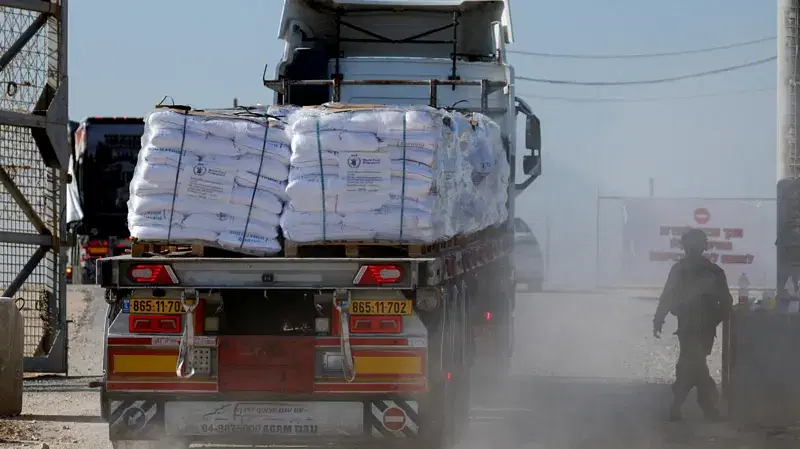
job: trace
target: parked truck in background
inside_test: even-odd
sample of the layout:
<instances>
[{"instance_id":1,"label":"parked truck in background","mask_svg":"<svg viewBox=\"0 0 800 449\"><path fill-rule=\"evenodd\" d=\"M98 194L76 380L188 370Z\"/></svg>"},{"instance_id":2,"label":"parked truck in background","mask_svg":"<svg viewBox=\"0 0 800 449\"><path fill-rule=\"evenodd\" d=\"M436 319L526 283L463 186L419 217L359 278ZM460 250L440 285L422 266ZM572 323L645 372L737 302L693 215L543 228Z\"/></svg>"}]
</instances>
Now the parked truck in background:
<instances>
[{"instance_id":1,"label":"parked truck in background","mask_svg":"<svg viewBox=\"0 0 800 449\"><path fill-rule=\"evenodd\" d=\"M128 190L135 166L145 122L141 118L119 117L90 117L79 123L71 122L70 128L72 152L69 170L71 175L67 190L67 223L76 243L70 250L67 271L68 280L76 284L90 284L95 282L95 265L99 258L120 255L130 248L130 240L126 222Z\"/></svg>"},{"instance_id":2,"label":"parked truck in background","mask_svg":"<svg viewBox=\"0 0 800 449\"><path fill-rule=\"evenodd\" d=\"M405 445L433 449L450 448L468 419L470 376L479 372L500 383L507 372L512 349L514 298L514 197L541 173L539 121L524 102L514 97L514 69L506 60L506 44L513 41L508 1L285 0L279 30L286 47L274 80L264 80L265 86L276 91L275 103L308 106L330 102L357 104L426 105L484 112L500 125L508 159L515 167L518 113L525 123L527 153L521 162L528 179L516 184L511 170L507 223L418 256L340 257L221 257L151 254L104 257L98 261L97 283L106 288L108 301L102 403L115 449L138 443L171 448L201 442L231 444L339 444L367 446ZM379 316L366 310L382 310Z\"/></svg>"}]
</instances>

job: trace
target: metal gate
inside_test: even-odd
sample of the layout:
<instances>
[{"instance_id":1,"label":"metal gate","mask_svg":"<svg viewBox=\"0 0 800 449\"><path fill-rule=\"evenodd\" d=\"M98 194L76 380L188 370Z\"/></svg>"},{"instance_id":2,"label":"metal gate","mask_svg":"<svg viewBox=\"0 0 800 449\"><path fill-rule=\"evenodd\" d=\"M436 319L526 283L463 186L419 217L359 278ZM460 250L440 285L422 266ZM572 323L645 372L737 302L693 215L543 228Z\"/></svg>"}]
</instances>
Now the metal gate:
<instances>
[{"instance_id":1,"label":"metal gate","mask_svg":"<svg viewBox=\"0 0 800 449\"><path fill-rule=\"evenodd\" d=\"M69 159L67 97L67 0L0 0L0 168L0 286L3 290L2 296L15 298L23 314L25 325L25 372L63 373L67 372L67 349L65 257L65 231L62 221L65 194L66 172Z\"/></svg>"}]
</instances>

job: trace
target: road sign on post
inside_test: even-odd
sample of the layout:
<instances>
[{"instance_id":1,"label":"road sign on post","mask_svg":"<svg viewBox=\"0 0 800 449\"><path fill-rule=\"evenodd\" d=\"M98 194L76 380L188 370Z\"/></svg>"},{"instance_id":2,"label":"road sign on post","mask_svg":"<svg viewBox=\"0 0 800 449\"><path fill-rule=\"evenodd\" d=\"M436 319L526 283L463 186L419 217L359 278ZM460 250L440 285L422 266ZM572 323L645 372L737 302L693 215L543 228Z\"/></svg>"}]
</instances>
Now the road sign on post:
<instances>
[{"instance_id":1,"label":"road sign on post","mask_svg":"<svg viewBox=\"0 0 800 449\"><path fill-rule=\"evenodd\" d=\"M0 70L3 74L0 84L0 287L2 296L14 298L23 313L25 329L24 367L27 372L64 373L67 369L66 285L65 280L65 232L61 215L64 203L67 167L69 161L67 95L67 0L0 0Z\"/></svg>"}]
</instances>

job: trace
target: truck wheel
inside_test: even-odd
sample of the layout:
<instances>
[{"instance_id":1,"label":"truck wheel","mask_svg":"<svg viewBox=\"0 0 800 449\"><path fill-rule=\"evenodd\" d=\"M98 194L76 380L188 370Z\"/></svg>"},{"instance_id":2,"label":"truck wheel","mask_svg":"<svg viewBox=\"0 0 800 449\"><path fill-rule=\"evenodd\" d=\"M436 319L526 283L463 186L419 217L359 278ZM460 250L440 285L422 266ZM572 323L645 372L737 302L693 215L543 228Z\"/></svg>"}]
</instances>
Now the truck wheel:
<instances>
[{"instance_id":1,"label":"truck wheel","mask_svg":"<svg viewBox=\"0 0 800 449\"><path fill-rule=\"evenodd\" d=\"M100 391L100 414L101 418L104 422L108 422L109 418L109 407L110 405L107 396L106 388L107 387L103 386Z\"/></svg>"},{"instance_id":2,"label":"truck wheel","mask_svg":"<svg viewBox=\"0 0 800 449\"><path fill-rule=\"evenodd\" d=\"M420 408L420 437L414 444L415 449L449 449L453 444L453 425L454 421L453 410L453 395L447 393L448 387L447 382L441 382L430 390L425 401L421 401Z\"/></svg>"}]
</instances>

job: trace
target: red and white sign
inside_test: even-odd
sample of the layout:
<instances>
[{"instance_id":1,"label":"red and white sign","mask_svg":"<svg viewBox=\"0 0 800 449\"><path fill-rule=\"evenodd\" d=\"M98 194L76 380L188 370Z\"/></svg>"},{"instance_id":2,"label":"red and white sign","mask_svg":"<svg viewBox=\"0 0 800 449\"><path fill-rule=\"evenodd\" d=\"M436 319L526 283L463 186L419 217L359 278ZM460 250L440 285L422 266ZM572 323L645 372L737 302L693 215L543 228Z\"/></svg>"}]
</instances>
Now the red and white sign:
<instances>
[{"instance_id":1,"label":"red and white sign","mask_svg":"<svg viewBox=\"0 0 800 449\"><path fill-rule=\"evenodd\" d=\"M776 230L776 204L773 200L693 199L629 198L620 200L610 209L606 208L600 245L599 282L601 286L628 287L659 287L664 285L671 266L684 255L679 238L689 229L701 229L708 235L709 247L706 255L725 270L729 285L736 286L744 273L752 288L774 288L776 272L775 234Z\"/></svg>"},{"instance_id":2,"label":"red and white sign","mask_svg":"<svg viewBox=\"0 0 800 449\"><path fill-rule=\"evenodd\" d=\"M382 420L385 428L391 431L400 431L405 427L406 423L407 417L404 411L397 407L388 408L384 413Z\"/></svg>"},{"instance_id":3,"label":"red and white sign","mask_svg":"<svg viewBox=\"0 0 800 449\"><path fill-rule=\"evenodd\" d=\"M699 208L694 210L694 219L696 223L703 225L709 222L710 216L708 209L704 208Z\"/></svg>"}]
</instances>

